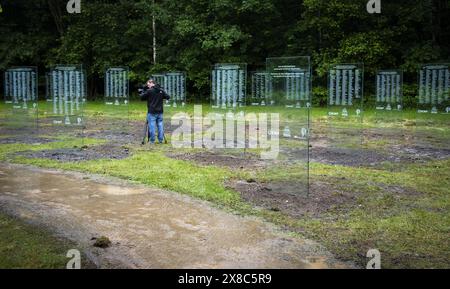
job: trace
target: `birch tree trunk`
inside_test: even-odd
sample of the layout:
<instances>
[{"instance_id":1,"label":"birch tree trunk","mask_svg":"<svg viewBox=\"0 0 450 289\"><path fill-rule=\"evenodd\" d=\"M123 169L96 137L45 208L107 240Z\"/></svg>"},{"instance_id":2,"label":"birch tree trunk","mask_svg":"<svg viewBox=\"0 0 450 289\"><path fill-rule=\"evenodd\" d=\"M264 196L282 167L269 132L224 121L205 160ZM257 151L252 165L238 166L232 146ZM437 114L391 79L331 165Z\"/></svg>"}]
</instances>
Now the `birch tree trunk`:
<instances>
[{"instance_id":1,"label":"birch tree trunk","mask_svg":"<svg viewBox=\"0 0 450 289\"><path fill-rule=\"evenodd\" d=\"M155 0L153 0L152 20L152 25L153 43L153 63L156 64L157 51L156 34L156 27L155 10Z\"/></svg>"}]
</instances>

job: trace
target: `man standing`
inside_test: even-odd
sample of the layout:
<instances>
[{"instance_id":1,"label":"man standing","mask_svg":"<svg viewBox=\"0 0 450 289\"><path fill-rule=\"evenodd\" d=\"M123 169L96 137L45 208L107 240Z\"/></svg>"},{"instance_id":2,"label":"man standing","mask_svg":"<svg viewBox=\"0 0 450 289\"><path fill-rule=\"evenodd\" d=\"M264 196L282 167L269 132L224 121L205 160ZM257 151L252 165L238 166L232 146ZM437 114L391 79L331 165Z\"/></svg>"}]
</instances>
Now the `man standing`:
<instances>
[{"instance_id":1,"label":"man standing","mask_svg":"<svg viewBox=\"0 0 450 289\"><path fill-rule=\"evenodd\" d=\"M150 134L150 141L153 145L155 142L155 129L156 131L155 123L158 128L158 139L159 143L163 143L164 139L163 109L163 100L169 100L170 96L158 85L157 85L152 77L147 82L148 89L142 92L140 96L142 101L147 101L148 113L147 117L149 134Z\"/></svg>"}]
</instances>

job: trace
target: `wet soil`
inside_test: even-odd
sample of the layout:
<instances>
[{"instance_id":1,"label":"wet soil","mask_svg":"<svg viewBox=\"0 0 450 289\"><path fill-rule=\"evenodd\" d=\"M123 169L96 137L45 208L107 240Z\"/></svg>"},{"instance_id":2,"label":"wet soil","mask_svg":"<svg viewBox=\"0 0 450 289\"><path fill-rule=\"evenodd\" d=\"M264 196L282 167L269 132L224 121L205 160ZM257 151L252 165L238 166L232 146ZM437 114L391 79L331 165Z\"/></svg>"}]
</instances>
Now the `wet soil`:
<instances>
[{"instance_id":1,"label":"wet soil","mask_svg":"<svg viewBox=\"0 0 450 289\"><path fill-rule=\"evenodd\" d=\"M316 162L334 165L339 165L357 167L369 167L376 168L381 167L385 164L390 163L390 164L423 163L428 161L445 159L450 158L450 149L435 149L423 147L412 147L392 146L389 151L385 151L366 149L333 148L316 147L311 149L311 161ZM305 154L302 152L297 152L300 154ZM295 154L295 151L291 153Z\"/></svg>"},{"instance_id":2,"label":"wet soil","mask_svg":"<svg viewBox=\"0 0 450 289\"><path fill-rule=\"evenodd\" d=\"M85 128L83 132L83 136L91 138L104 139L112 143L129 144L140 144L144 136L145 131L145 121L129 121L125 123L122 122L116 125L111 123L105 123L105 120L101 119L89 119L89 121ZM171 133L172 129L170 122L166 121L164 125L165 134L168 135Z\"/></svg>"},{"instance_id":3,"label":"wet soil","mask_svg":"<svg viewBox=\"0 0 450 289\"><path fill-rule=\"evenodd\" d=\"M323 163L349 166L378 167L384 163L421 163L429 161L446 159L450 158L450 152L449 139L434 132L433 133L422 130L414 130L410 128L367 128L363 130L361 139L352 139L352 141L345 142L345 136L348 131L342 131L343 135L340 135L337 141L333 140L333 136L338 137L338 136L328 132L326 128L322 125L314 128L311 140L311 160ZM294 150L291 153L293 157L305 154Z\"/></svg>"},{"instance_id":4,"label":"wet soil","mask_svg":"<svg viewBox=\"0 0 450 289\"><path fill-rule=\"evenodd\" d=\"M315 162L332 165L338 165L356 167L379 168L383 168L387 165L397 165L417 163L422 163L434 160L441 160L450 158L450 149L443 149L417 146L405 147L400 145L396 146L391 146L389 151L382 150L350 148L329 147L315 146L312 144L310 150L310 161ZM212 165L222 167L227 167L233 169L245 169L249 170L266 168L278 164L284 164L289 165L295 162L306 162L307 158L307 150L289 147L280 147L280 159L276 160L262 160L256 155L248 154L234 155L224 152L202 152L184 153L180 154L176 153L170 153L166 156L176 159L191 161L201 165Z\"/></svg>"},{"instance_id":5,"label":"wet soil","mask_svg":"<svg viewBox=\"0 0 450 289\"><path fill-rule=\"evenodd\" d=\"M243 153L238 155L229 153L225 154L222 152L216 152L206 151L208 152L194 153L170 153L166 154L168 157L176 159L195 162L197 164L205 166L213 166L226 167L234 169L258 169L266 167L270 165L271 161L266 161L259 159L258 155L247 153Z\"/></svg>"},{"instance_id":6,"label":"wet soil","mask_svg":"<svg viewBox=\"0 0 450 289\"><path fill-rule=\"evenodd\" d=\"M84 161L103 159L123 159L131 156L130 146L138 145L142 142L144 126L139 122L130 122L126 129L111 129L111 126L99 125L100 121L91 123L84 127L60 127L48 125L40 125L38 133L21 134L7 135L3 127L0 132L8 136L0 139L0 144L12 144L16 143L33 144L41 144L58 141L55 137L62 133L66 136L71 136L79 138L79 142L72 148L49 150L16 153L18 155L30 158L44 158L63 162ZM108 142L104 145L92 146L85 146L83 143L83 138L92 138L105 140ZM44 135L49 137L42 137L38 135Z\"/></svg>"},{"instance_id":7,"label":"wet soil","mask_svg":"<svg viewBox=\"0 0 450 289\"><path fill-rule=\"evenodd\" d=\"M366 129L361 143L334 144L331 138L319 130L313 136L310 143L310 161L327 164L357 167L384 168L386 164L397 165L418 163L422 163L435 160L442 160L450 158L450 151L449 140L435 135L422 135L422 133L388 129L384 130L378 129ZM291 148L286 148L285 153L291 158L304 158L305 151ZM346 147L351 144L354 147Z\"/></svg>"},{"instance_id":8,"label":"wet soil","mask_svg":"<svg viewBox=\"0 0 450 289\"><path fill-rule=\"evenodd\" d=\"M311 161L316 162L333 165L340 165L356 167L365 166L369 167L373 167L378 165L384 162L399 162L403 160L398 156L393 156L385 155L375 151L371 150L354 149L340 148L322 148L318 147L316 148L312 148L311 153Z\"/></svg>"},{"instance_id":9,"label":"wet soil","mask_svg":"<svg viewBox=\"0 0 450 289\"><path fill-rule=\"evenodd\" d=\"M241 193L244 200L256 206L273 211L279 211L289 216L296 218L304 217L323 218L327 212L338 211L343 214L356 203L357 197L351 193L342 188L340 189L332 188L329 184L321 182L315 182L311 185L309 195L306 189L305 184L291 181L263 183L255 182L238 181L228 183L229 187Z\"/></svg>"},{"instance_id":10,"label":"wet soil","mask_svg":"<svg viewBox=\"0 0 450 289\"><path fill-rule=\"evenodd\" d=\"M309 194L305 184L297 181L257 182L251 182L240 180L235 180L227 182L227 187L239 192L244 200L258 207L273 211L280 212L294 218L314 218L324 220L336 216L342 219L346 217L347 213L357 208L360 203L358 200L361 196L361 192L352 187L351 184L342 184L328 180L327 182L315 180L309 185ZM420 193L402 187L381 185L376 184L392 195L400 197L416 196Z\"/></svg>"},{"instance_id":11,"label":"wet soil","mask_svg":"<svg viewBox=\"0 0 450 289\"><path fill-rule=\"evenodd\" d=\"M2 138L0 138L0 144L12 144L16 143L29 144L36 144L36 145L48 143L55 141L54 139L53 139L31 135L19 135L17 136L13 136Z\"/></svg>"},{"instance_id":12,"label":"wet soil","mask_svg":"<svg viewBox=\"0 0 450 289\"><path fill-rule=\"evenodd\" d=\"M255 218L237 216L214 208L208 203L192 199L178 194L160 190L155 190L113 179L105 179L99 176L41 170L15 165L0 165L0 210L36 225L43 226L59 235L77 243L99 268L330 268L341 268L353 266L336 261L323 247L309 240L291 237L278 230L273 226ZM110 247L105 249L94 247L95 238L106 236L111 242Z\"/></svg>"},{"instance_id":13,"label":"wet soil","mask_svg":"<svg viewBox=\"0 0 450 289\"><path fill-rule=\"evenodd\" d=\"M48 136L47 140L51 142L51 138L63 134L67 136L96 138L99 139L104 139L114 143L126 144L131 143L141 143L143 136L145 121L122 121L116 124L107 119L90 118L85 120L85 125L79 126L75 126L53 125L49 119L43 118L39 120L39 124L34 126L33 128L21 126L20 128L14 128L0 125L0 131L2 135L9 136L6 138L0 138L0 143L32 143L39 142L40 139L45 140L42 136ZM169 124L166 124L166 130L170 129Z\"/></svg>"},{"instance_id":14,"label":"wet soil","mask_svg":"<svg viewBox=\"0 0 450 289\"><path fill-rule=\"evenodd\" d=\"M80 148L60 149L17 153L16 155L24 156L28 158L43 158L60 161L61 162L73 162L95 160L104 159L108 159L117 160L126 158L131 156L130 149L126 146L107 144L108 145L92 146Z\"/></svg>"}]
</instances>

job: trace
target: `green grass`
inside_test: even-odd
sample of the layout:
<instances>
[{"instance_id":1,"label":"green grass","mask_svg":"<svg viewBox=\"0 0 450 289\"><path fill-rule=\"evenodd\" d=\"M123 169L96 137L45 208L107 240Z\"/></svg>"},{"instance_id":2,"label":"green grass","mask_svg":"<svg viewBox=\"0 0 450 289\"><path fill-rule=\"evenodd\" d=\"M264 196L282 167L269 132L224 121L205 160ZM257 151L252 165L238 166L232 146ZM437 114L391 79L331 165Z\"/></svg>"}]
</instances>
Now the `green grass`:
<instances>
[{"instance_id":1,"label":"green grass","mask_svg":"<svg viewBox=\"0 0 450 289\"><path fill-rule=\"evenodd\" d=\"M336 186L347 184L346 191L354 191L357 201L347 214L330 212L322 218L314 219L309 218L291 219L276 213L266 215L270 220L281 225L288 225L301 231L306 236L318 240L343 259L352 260L362 265L367 261L363 253L371 248L378 248L383 254L383 268L448 268L450 255L450 175L447 171L450 167L450 159L420 164L407 165L395 172L378 169L360 168L327 165L316 163L311 164L311 180L325 182ZM291 181L301 179L304 175L304 168L300 165L282 168L273 167L266 171L257 173L255 179L262 181ZM386 191L386 186L399 187L411 193L397 194Z\"/></svg>"},{"instance_id":2,"label":"green grass","mask_svg":"<svg viewBox=\"0 0 450 289\"><path fill-rule=\"evenodd\" d=\"M421 268L425 267L429 268L438 267L448 268L450 253L450 240L447 235L450 230L450 177L448 173L450 160L429 163L425 165L411 165L398 172L357 168L335 167L314 164L312 169L313 179L319 175L331 178L344 178L352 181L352 188L357 188L360 195L358 200L359 206L350 212L349 217L334 223L340 233L332 236L345 244L352 244L356 247L363 245L367 248L378 248L385 255L384 266L390 268L400 268L404 267ZM415 192L411 195L394 194L387 192L381 185L396 186ZM348 258L354 253L349 250L345 250L340 253ZM335 250L339 250L329 239L323 241Z\"/></svg>"},{"instance_id":3,"label":"green grass","mask_svg":"<svg viewBox=\"0 0 450 289\"><path fill-rule=\"evenodd\" d=\"M239 193L225 187L227 180L253 178L258 181L271 182L291 181L305 179L305 170L301 164L274 166L264 170L248 170L239 171L211 166L200 166L187 161L175 160L164 155L172 150L164 146L158 146L150 151L136 145L131 147L134 156L120 160L100 160L68 163L45 159L29 159L14 155L15 152L73 147L77 140L70 139L35 146L23 144L0 145L0 160L51 168L79 171L113 176L145 184L152 187L167 189L208 201L221 207L242 214L255 215L322 243L341 259L353 261L363 267L367 261L365 254L371 248L379 249L382 255L382 267L387 268L450 268L450 246L450 160L433 161L421 164L407 164L395 165L388 163L378 169L340 166L311 163L311 182L326 182L332 188L343 189L355 196L354 204L349 204L345 213L333 210L321 216L293 218L283 213L254 208L239 197ZM402 120L395 123L382 124L382 129L393 128L411 129L417 122L428 124L415 129L438 143L448 144L450 133L447 116L431 116L431 120L426 120L421 116L416 117L412 111L406 111L402 116ZM89 103L85 109L86 117L101 118L105 116L102 103ZM131 103L130 108L130 120L141 120L145 118L145 103ZM326 124L326 109L312 109L313 128ZM375 111L365 111L364 128L378 128ZM301 112L281 107L282 118L291 121L302 119ZM365 147L375 149L384 149L389 142L385 140L376 140ZM247 112L267 112L272 108L246 107ZM182 109L167 109L166 119ZM295 147L295 142L281 140L284 146ZM84 140L89 145L98 145L100 140ZM184 108L188 113L193 114L193 105ZM389 188L398 188L400 192L391 192ZM203 114L212 110L204 106ZM198 151L184 149L181 151Z\"/></svg>"},{"instance_id":4,"label":"green grass","mask_svg":"<svg viewBox=\"0 0 450 289\"><path fill-rule=\"evenodd\" d=\"M21 221L0 213L0 268L5 269L11 269L15 268L26 269L64 269L69 260L66 256L68 250L75 248L74 245L68 242L54 237L49 233L45 231L29 225Z\"/></svg>"}]
</instances>

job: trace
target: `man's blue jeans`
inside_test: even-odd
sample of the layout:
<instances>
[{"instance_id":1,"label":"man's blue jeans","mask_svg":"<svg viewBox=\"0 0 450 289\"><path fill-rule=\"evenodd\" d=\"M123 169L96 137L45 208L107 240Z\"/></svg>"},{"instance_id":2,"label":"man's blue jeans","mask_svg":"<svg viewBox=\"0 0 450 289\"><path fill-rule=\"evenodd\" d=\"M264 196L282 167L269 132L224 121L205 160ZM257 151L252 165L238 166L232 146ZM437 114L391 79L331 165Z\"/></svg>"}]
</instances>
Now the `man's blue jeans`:
<instances>
[{"instance_id":1,"label":"man's blue jeans","mask_svg":"<svg viewBox=\"0 0 450 289\"><path fill-rule=\"evenodd\" d=\"M164 139L164 131L163 118L163 114L154 114L148 113L147 117L150 140L151 143L155 143L156 127L157 125L158 131L158 139L159 143L163 143Z\"/></svg>"}]
</instances>

